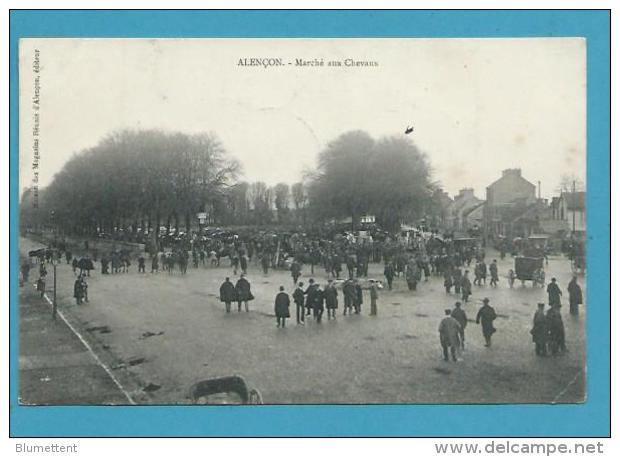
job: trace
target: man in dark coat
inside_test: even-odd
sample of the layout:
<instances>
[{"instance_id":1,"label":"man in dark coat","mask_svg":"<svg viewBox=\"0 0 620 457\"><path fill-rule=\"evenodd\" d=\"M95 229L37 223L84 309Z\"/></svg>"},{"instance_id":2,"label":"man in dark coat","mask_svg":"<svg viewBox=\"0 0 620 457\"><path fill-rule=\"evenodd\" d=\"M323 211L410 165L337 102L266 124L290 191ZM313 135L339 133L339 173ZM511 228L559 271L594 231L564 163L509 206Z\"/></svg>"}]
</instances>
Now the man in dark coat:
<instances>
[{"instance_id":1,"label":"man in dark coat","mask_svg":"<svg viewBox=\"0 0 620 457\"><path fill-rule=\"evenodd\" d=\"M489 270L491 278L490 281L490 285L496 288L499 280L498 273L498 268L496 259L494 259L492 263L489 266Z\"/></svg>"},{"instance_id":2,"label":"man in dark coat","mask_svg":"<svg viewBox=\"0 0 620 457\"><path fill-rule=\"evenodd\" d=\"M325 305L327 309L328 316L328 320L332 319L336 319L336 310L338 307L338 292L333 283L333 279L328 279L328 285L325 287L323 292L325 300Z\"/></svg>"},{"instance_id":3,"label":"man in dark coat","mask_svg":"<svg viewBox=\"0 0 620 457\"><path fill-rule=\"evenodd\" d=\"M239 259L241 271L244 273L242 274L247 274L248 262L248 260L245 254L241 254Z\"/></svg>"},{"instance_id":4,"label":"man in dark coat","mask_svg":"<svg viewBox=\"0 0 620 457\"><path fill-rule=\"evenodd\" d=\"M315 283L314 279L312 277L309 281L309 285L304 293L306 296L306 315L310 315L313 307L314 301L314 297L317 291L318 286Z\"/></svg>"},{"instance_id":5,"label":"man in dark coat","mask_svg":"<svg viewBox=\"0 0 620 457\"><path fill-rule=\"evenodd\" d=\"M462 295L462 301L466 303L467 303L468 299L471 294L471 282L468 275L468 270L466 270L461 278L461 280L460 284Z\"/></svg>"},{"instance_id":6,"label":"man in dark coat","mask_svg":"<svg viewBox=\"0 0 620 457\"><path fill-rule=\"evenodd\" d=\"M483 301L483 305L478 312L476 319L476 324L481 324L483 336L485 340L485 347L491 347L491 338L493 334L496 330L493 325L493 321L495 320L497 316L494 308L489 305L489 299L484 297Z\"/></svg>"},{"instance_id":7,"label":"man in dark coat","mask_svg":"<svg viewBox=\"0 0 620 457\"><path fill-rule=\"evenodd\" d=\"M568 285L569 300L570 310L570 314L574 316L579 316L579 305L583 303L583 297L581 288L577 282L577 277L575 274Z\"/></svg>"},{"instance_id":8,"label":"man in dark coat","mask_svg":"<svg viewBox=\"0 0 620 457\"><path fill-rule=\"evenodd\" d=\"M357 280L356 279L354 284L355 290L355 299L354 304L355 310L355 314L360 314L361 312L361 306L363 303L363 291L361 286Z\"/></svg>"},{"instance_id":9,"label":"man in dark coat","mask_svg":"<svg viewBox=\"0 0 620 457\"><path fill-rule=\"evenodd\" d=\"M299 282L298 286L295 290L293 294L293 300L296 306L296 318L297 324L305 325L304 306L304 299L303 282Z\"/></svg>"},{"instance_id":10,"label":"man in dark coat","mask_svg":"<svg viewBox=\"0 0 620 457\"><path fill-rule=\"evenodd\" d=\"M299 262L295 259L292 263L290 268L291 272L291 275L293 279L294 284L298 284L297 283L298 280L301 275L301 266Z\"/></svg>"},{"instance_id":11,"label":"man in dark coat","mask_svg":"<svg viewBox=\"0 0 620 457\"><path fill-rule=\"evenodd\" d=\"M275 301L275 312L277 323L277 327L280 328L280 325L283 329L285 326L285 322L286 318L290 317L290 313L289 309L290 303L290 298L288 294L284 290L284 286L279 286L279 292L276 296Z\"/></svg>"},{"instance_id":12,"label":"man in dark coat","mask_svg":"<svg viewBox=\"0 0 620 457\"><path fill-rule=\"evenodd\" d=\"M324 291L320 289L317 284L315 291L313 295L313 302L312 306L313 310L313 316L317 323L321 323L322 316L324 311L324 306L325 296Z\"/></svg>"},{"instance_id":13,"label":"man in dark coat","mask_svg":"<svg viewBox=\"0 0 620 457\"><path fill-rule=\"evenodd\" d=\"M251 286L249 282L245 279L245 275L241 273L241 275L235 286L236 298L238 305L238 312L241 312L242 303L244 303L246 312L249 312L249 306L248 302L255 298L254 297L251 292Z\"/></svg>"},{"instance_id":14,"label":"man in dark coat","mask_svg":"<svg viewBox=\"0 0 620 457\"><path fill-rule=\"evenodd\" d=\"M548 344L552 354L556 355L560 352L566 352L565 337L565 331L560 309L560 305L555 305L550 308L547 313L546 318L548 329Z\"/></svg>"},{"instance_id":15,"label":"man in dark coat","mask_svg":"<svg viewBox=\"0 0 620 457\"><path fill-rule=\"evenodd\" d=\"M561 306L561 301L560 296L561 298L562 293L558 285L557 286L556 278L552 278L550 283L548 284L547 289L549 305L552 307L557 306Z\"/></svg>"},{"instance_id":16,"label":"man in dark coat","mask_svg":"<svg viewBox=\"0 0 620 457\"><path fill-rule=\"evenodd\" d=\"M455 318L451 316L451 310L447 309L445 311L445 316L441 321L438 329L440 336L440 343L442 347L445 362L449 360L448 353L448 348L450 348L451 357L455 363L457 360L457 350L460 346L459 335L461 326Z\"/></svg>"},{"instance_id":17,"label":"man in dark coat","mask_svg":"<svg viewBox=\"0 0 620 457\"><path fill-rule=\"evenodd\" d=\"M236 300L236 294L235 287L230 281L229 277L226 277L224 282L221 284L219 296L221 301L225 303L225 308L227 313L230 313L231 309L231 303Z\"/></svg>"},{"instance_id":18,"label":"man in dark coat","mask_svg":"<svg viewBox=\"0 0 620 457\"><path fill-rule=\"evenodd\" d=\"M386 278L388 285L389 290L392 290L392 287L393 279L395 275L395 271L393 266L390 262L386 262L385 264L384 271L384 275Z\"/></svg>"},{"instance_id":19,"label":"man in dark coat","mask_svg":"<svg viewBox=\"0 0 620 457\"><path fill-rule=\"evenodd\" d=\"M459 333L459 337L461 348L464 349L464 331L467 325L467 317L465 311L461 307L461 302L455 302L455 308L451 312L451 316L460 324Z\"/></svg>"},{"instance_id":20,"label":"man in dark coat","mask_svg":"<svg viewBox=\"0 0 620 457\"><path fill-rule=\"evenodd\" d=\"M530 332L532 336L532 339L535 344L535 351L537 356L547 356L547 351L548 327L544 309L545 305L544 303L538 303L538 308L533 319L533 326Z\"/></svg>"},{"instance_id":21,"label":"man in dark coat","mask_svg":"<svg viewBox=\"0 0 620 457\"><path fill-rule=\"evenodd\" d=\"M343 315L347 315L347 310L351 315L353 305L354 305L356 298L356 291L354 281L350 279L346 280L343 286L344 304L344 310Z\"/></svg>"}]
</instances>

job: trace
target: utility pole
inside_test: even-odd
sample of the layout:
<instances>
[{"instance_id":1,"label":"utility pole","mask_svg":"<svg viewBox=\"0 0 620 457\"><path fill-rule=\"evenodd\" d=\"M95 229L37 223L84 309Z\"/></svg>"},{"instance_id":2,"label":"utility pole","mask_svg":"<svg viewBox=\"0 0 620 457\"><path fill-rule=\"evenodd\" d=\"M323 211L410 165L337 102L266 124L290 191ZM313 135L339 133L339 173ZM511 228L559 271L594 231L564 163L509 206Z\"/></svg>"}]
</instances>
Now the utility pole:
<instances>
[{"instance_id":1,"label":"utility pole","mask_svg":"<svg viewBox=\"0 0 620 457\"><path fill-rule=\"evenodd\" d=\"M53 298L53 318L55 321L57 314L57 265L54 261L53 264L54 279Z\"/></svg>"},{"instance_id":2,"label":"utility pole","mask_svg":"<svg viewBox=\"0 0 620 457\"><path fill-rule=\"evenodd\" d=\"M573 239L575 236L575 226L576 206L576 182L574 179L572 185L572 189L573 199L572 197L573 203L572 224L572 229Z\"/></svg>"}]
</instances>

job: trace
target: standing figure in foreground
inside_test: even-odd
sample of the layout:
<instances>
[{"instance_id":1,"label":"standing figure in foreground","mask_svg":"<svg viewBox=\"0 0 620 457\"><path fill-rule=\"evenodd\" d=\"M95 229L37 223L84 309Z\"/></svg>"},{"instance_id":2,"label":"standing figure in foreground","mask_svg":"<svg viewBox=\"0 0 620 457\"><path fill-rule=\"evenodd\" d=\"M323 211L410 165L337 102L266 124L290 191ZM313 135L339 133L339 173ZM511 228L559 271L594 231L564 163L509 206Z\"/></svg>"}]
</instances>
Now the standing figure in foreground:
<instances>
[{"instance_id":1,"label":"standing figure in foreground","mask_svg":"<svg viewBox=\"0 0 620 457\"><path fill-rule=\"evenodd\" d=\"M550 350L553 355L557 355L558 353L566 351L565 338L565 331L559 305L554 305L548 311L546 317L548 329L548 345Z\"/></svg>"},{"instance_id":2,"label":"standing figure in foreground","mask_svg":"<svg viewBox=\"0 0 620 457\"><path fill-rule=\"evenodd\" d=\"M288 294L284 290L284 286L279 286L279 292L276 296L275 301L275 312L277 323L277 327L280 328L280 327L284 328L285 324L286 318L290 317L290 313L289 309L290 303L290 298Z\"/></svg>"},{"instance_id":3,"label":"standing figure in foreground","mask_svg":"<svg viewBox=\"0 0 620 457\"><path fill-rule=\"evenodd\" d=\"M324 290L325 306L327 309L328 316L328 320L332 319L336 319L336 310L338 307L338 292L333 283L333 279L329 279L327 285Z\"/></svg>"},{"instance_id":4,"label":"standing figure in foreground","mask_svg":"<svg viewBox=\"0 0 620 457\"><path fill-rule=\"evenodd\" d=\"M363 303L363 291L361 286L358 281L359 280L355 280L354 284L355 292L355 300L354 302L355 314L360 314L361 312L361 306Z\"/></svg>"},{"instance_id":5,"label":"standing figure in foreground","mask_svg":"<svg viewBox=\"0 0 620 457\"><path fill-rule=\"evenodd\" d=\"M353 280L349 279L345 281L343 286L344 304L344 308L343 315L347 315L347 310L351 315L353 305L356 299L356 291L355 286Z\"/></svg>"},{"instance_id":6,"label":"standing figure in foreground","mask_svg":"<svg viewBox=\"0 0 620 457\"><path fill-rule=\"evenodd\" d=\"M306 315L309 316L313 307L314 301L314 297L317 292L318 287L315 283L314 279L310 278L308 287L304 293L306 296Z\"/></svg>"},{"instance_id":7,"label":"standing figure in foreground","mask_svg":"<svg viewBox=\"0 0 620 457\"><path fill-rule=\"evenodd\" d=\"M315 290L313 298L313 314L314 318L317 323L321 323L322 317L324 310L325 292L319 288L317 283Z\"/></svg>"},{"instance_id":8,"label":"standing figure in foreground","mask_svg":"<svg viewBox=\"0 0 620 457\"><path fill-rule=\"evenodd\" d=\"M298 286L295 290L293 294L293 300L296 306L296 320L297 324L305 325L304 299L303 282L299 282Z\"/></svg>"},{"instance_id":9,"label":"standing figure in foreground","mask_svg":"<svg viewBox=\"0 0 620 457\"><path fill-rule=\"evenodd\" d=\"M248 302L255 298L254 297L251 292L251 286L248 280L246 279L244 274L241 275L235 286L236 297L238 304L238 312L241 312L242 303L244 303L246 312L249 312L249 306Z\"/></svg>"},{"instance_id":10,"label":"standing figure in foreground","mask_svg":"<svg viewBox=\"0 0 620 457\"><path fill-rule=\"evenodd\" d=\"M236 294L235 287L230 281L229 277L226 277L224 282L221 284L219 296L221 301L225 303L225 308L227 313L230 313L231 309L231 303L236 300Z\"/></svg>"},{"instance_id":11,"label":"standing figure in foreground","mask_svg":"<svg viewBox=\"0 0 620 457\"><path fill-rule=\"evenodd\" d=\"M457 350L460 346L459 334L461 326L455 318L451 316L451 309L445 309L445 316L441 321L438 329L440 337L440 342L443 352L444 361L449 361L448 352L448 348L450 348L450 355L455 363L457 360Z\"/></svg>"},{"instance_id":12,"label":"standing figure in foreground","mask_svg":"<svg viewBox=\"0 0 620 457\"><path fill-rule=\"evenodd\" d=\"M574 274L571 280L568 285L569 300L570 310L570 314L574 316L579 316L579 305L583 303L583 298L582 291L580 286L577 282L577 276Z\"/></svg>"},{"instance_id":13,"label":"standing figure in foreground","mask_svg":"<svg viewBox=\"0 0 620 457\"><path fill-rule=\"evenodd\" d=\"M552 278L550 283L548 284L547 289L549 304L552 307L556 306L561 307L561 298L562 293L558 285L557 286L556 278Z\"/></svg>"},{"instance_id":14,"label":"standing figure in foreground","mask_svg":"<svg viewBox=\"0 0 620 457\"><path fill-rule=\"evenodd\" d=\"M545 305L544 303L538 303L538 308L533 319L533 326L530 332L532 336L532 339L535 344L535 351L537 356L547 356L547 351L548 327L544 309Z\"/></svg>"},{"instance_id":15,"label":"standing figure in foreground","mask_svg":"<svg viewBox=\"0 0 620 457\"><path fill-rule=\"evenodd\" d=\"M459 337L461 348L464 349L464 331L467 325L467 317L465 311L461 307L461 302L455 302L455 308L451 312L451 316L460 324L459 333Z\"/></svg>"},{"instance_id":16,"label":"standing figure in foreground","mask_svg":"<svg viewBox=\"0 0 620 457\"><path fill-rule=\"evenodd\" d=\"M496 330L493 325L493 321L495 320L497 316L494 308L489 305L489 299L485 297L483 300L483 305L478 312L476 319L476 324L481 324L483 336L485 340L485 347L491 347L491 338L493 334Z\"/></svg>"},{"instance_id":17,"label":"standing figure in foreground","mask_svg":"<svg viewBox=\"0 0 620 457\"><path fill-rule=\"evenodd\" d=\"M494 259L492 263L489 266L489 270L491 278L490 281L490 285L493 287L497 287L498 281L499 280L498 275L498 268L496 259Z\"/></svg>"}]
</instances>

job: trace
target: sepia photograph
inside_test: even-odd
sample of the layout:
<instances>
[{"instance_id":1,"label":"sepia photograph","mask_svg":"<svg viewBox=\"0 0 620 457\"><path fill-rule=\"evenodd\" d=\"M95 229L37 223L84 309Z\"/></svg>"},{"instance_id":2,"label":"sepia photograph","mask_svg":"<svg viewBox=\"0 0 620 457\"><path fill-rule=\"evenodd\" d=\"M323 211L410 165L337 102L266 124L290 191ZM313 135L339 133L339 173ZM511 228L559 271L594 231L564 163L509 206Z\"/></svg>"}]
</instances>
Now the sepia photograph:
<instances>
[{"instance_id":1,"label":"sepia photograph","mask_svg":"<svg viewBox=\"0 0 620 457\"><path fill-rule=\"evenodd\" d=\"M587 290L586 239L586 39L574 37L558 38L239 38L145 39L21 38L19 44L19 405L29 405L492 404L578 404L587 402L586 368Z\"/></svg>"}]
</instances>

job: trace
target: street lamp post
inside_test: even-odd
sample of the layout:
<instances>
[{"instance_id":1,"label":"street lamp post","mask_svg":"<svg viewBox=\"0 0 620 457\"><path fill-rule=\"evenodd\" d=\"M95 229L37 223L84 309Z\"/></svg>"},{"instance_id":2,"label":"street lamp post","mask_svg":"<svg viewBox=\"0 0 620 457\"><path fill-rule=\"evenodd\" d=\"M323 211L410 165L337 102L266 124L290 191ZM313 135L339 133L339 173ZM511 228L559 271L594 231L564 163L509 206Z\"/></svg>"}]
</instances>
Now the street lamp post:
<instances>
[{"instance_id":1,"label":"street lamp post","mask_svg":"<svg viewBox=\"0 0 620 457\"><path fill-rule=\"evenodd\" d=\"M52 261L54 277L53 280L53 291L52 312L52 316L55 321L57 314L57 265L56 260L54 257L54 251L52 251ZM58 244L57 243L57 230L55 216L55 211L51 209L50 214L50 219L52 223L52 227L54 234L54 245Z\"/></svg>"},{"instance_id":2,"label":"street lamp post","mask_svg":"<svg viewBox=\"0 0 620 457\"><path fill-rule=\"evenodd\" d=\"M57 265L54 261L53 264L54 278L53 299L53 304L52 302L53 308L53 318L55 321L57 314Z\"/></svg>"}]
</instances>

